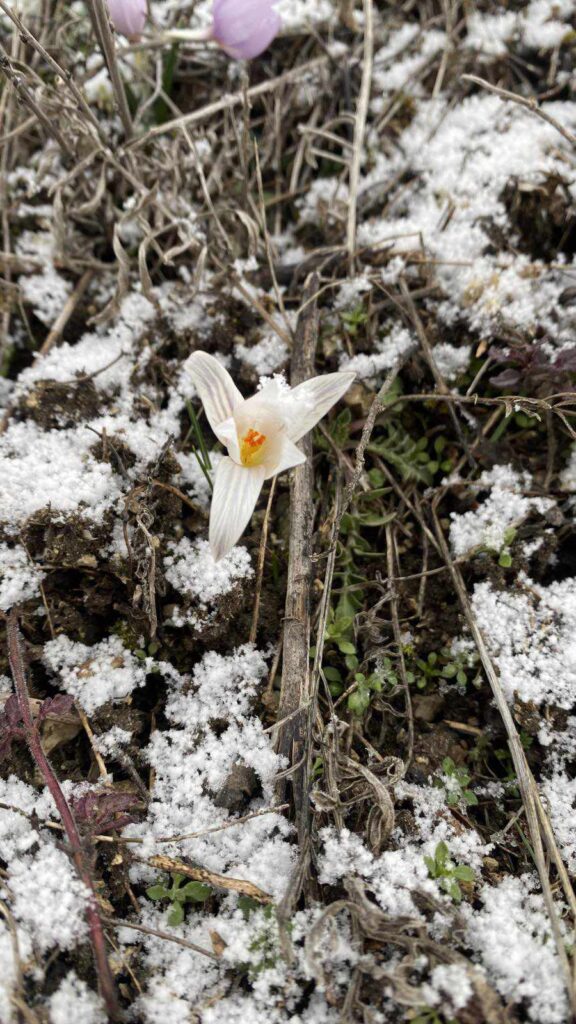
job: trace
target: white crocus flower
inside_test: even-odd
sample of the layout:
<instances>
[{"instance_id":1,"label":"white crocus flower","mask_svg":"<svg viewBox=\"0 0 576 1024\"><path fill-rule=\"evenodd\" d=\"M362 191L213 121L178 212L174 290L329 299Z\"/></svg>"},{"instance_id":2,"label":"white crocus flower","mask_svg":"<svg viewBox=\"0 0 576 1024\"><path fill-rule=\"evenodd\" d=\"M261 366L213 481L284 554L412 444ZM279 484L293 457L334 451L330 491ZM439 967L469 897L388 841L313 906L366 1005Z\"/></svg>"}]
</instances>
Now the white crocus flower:
<instances>
[{"instance_id":1,"label":"white crocus flower","mask_svg":"<svg viewBox=\"0 0 576 1024\"><path fill-rule=\"evenodd\" d=\"M229 374L214 357L204 352L196 352L188 359L187 368L202 401L207 418L218 440L227 448L228 453L217 466L211 507L209 536L213 557L218 561L233 548L248 524L265 481L305 461L305 457L296 445L346 392L355 377L355 372L339 372L312 378L291 389L282 378L275 378L265 383L261 390L248 399L244 399Z\"/></svg>"}]
</instances>

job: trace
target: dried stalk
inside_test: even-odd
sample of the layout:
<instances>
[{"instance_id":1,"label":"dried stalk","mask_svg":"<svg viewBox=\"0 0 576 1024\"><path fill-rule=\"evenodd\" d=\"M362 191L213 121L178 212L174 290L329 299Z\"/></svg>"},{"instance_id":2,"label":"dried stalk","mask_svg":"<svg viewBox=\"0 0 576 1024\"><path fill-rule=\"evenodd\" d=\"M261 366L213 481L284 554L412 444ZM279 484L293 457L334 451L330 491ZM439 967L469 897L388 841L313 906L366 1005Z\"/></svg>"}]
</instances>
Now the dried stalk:
<instances>
[{"instance_id":1,"label":"dried stalk","mask_svg":"<svg viewBox=\"0 0 576 1024\"><path fill-rule=\"evenodd\" d=\"M292 791L298 830L301 837L306 834L309 817L305 744L307 713L310 697L309 649L310 645L310 592L312 572L311 555L313 511L313 490L312 439L308 435L301 444L307 461L293 470L290 485L290 547L283 641L283 666L278 718L282 723L276 734L276 749L295 769L292 774ZM298 320L291 361L291 385L295 386L313 375L319 324L316 302L310 302ZM315 274L307 279L304 288L305 295L316 295L319 280ZM286 780L280 783L280 799L284 799Z\"/></svg>"},{"instance_id":2,"label":"dried stalk","mask_svg":"<svg viewBox=\"0 0 576 1024\"><path fill-rule=\"evenodd\" d=\"M539 820L544 814L537 786L527 761L524 749L483 636L474 616L460 569L453 562L437 512L438 496L431 507L436 535L442 554L450 573L467 623L475 643L505 729L526 815L537 868L559 958L565 978L565 983L572 1011L576 1017L576 990L548 875L548 869L542 841L542 831L556 866L563 863L549 823L542 830ZM573 917L576 917L576 900L565 869L559 873Z\"/></svg>"},{"instance_id":3,"label":"dried stalk","mask_svg":"<svg viewBox=\"0 0 576 1024\"><path fill-rule=\"evenodd\" d=\"M189 865L179 860L162 855L155 855L148 859L138 857L134 854L134 859L138 861L167 872L179 872L187 877L226 892L236 892L247 896L262 904L269 904L273 901L271 896L254 884L246 880L237 879L222 875L204 868Z\"/></svg>"},{"instance_id":4,"label":"dried stalk","mask_svg":"<svg viewBox=\"0 0 576 1024\"><path fill-rule=\"evenodd\" d=\"M93 880L85 858L80 835L74 817L55 774L42 747L40 735L33 718L27 686L17 615L13 610L7 620L8 654L17 698L28 747L59 812L70 846L70 852L79 876L89 892L86 908L86 918L97 972L100 991L105 1002L110 1019L114 1021L121 1019L114 982L107 957L105 939L99 912Z\"/></svg>"},{"instance_id":5,"label":"dried stalk","mask_svg":"<svg viewBox=\"0 0 576 1024\"><path fill-rule=\"evenodd\" d=\"M255 643L257 635L263 578L268 533L271 514L276 484L276 478L272 478L267 505L263 523L258 559L256 586L251 628L249 638L249 643Z\"/></svg>"},{"instance_id":6,"label":"dried stalk","mask_svg":"<svg viewBox=\"0 0 576 1024\"><path fill-rule=\"evenodd\" d=\"M286 72L275 78L265 79L245 92L241 91L226 96L222 99L206 105L201 108L148 130L144 135L132 140L129 148L136 148L147 144L154 138L180 129L184 126L190 126L211 118L216 114L240 105L245 101L245 97L252 99L274 91L326 66L329 59L326 55L322 55Z\"/></svg>"},{"instance_id":7,"label":"dried stalk","mask_svg":"<svg viewBox=\"0 0 576 1024\"><path fill-rule=\"evenodd\" d=\"M54 123L44 112L38 104L19 73L15 70L9 56L0 44L0 69L14 89L19 99L35 116L49 136L53 138L67 159L73 159L73 154L66 141Z\"/></svg>"},{"instance_id":8,"label":"dried stalk","mask_svg":"<svg viewBox=\"0 0 576 1024\"><path fill-rule=\"evenodd\" d=\"M132 137L133 131L132 120L122 79L119 70L114 37L110 25L108 12L105 0L90 0L89 8L102 53L109 72L112 86L116 100L126 139L127 141Z\"/></svg>"},{"instance_id":9,"label":"dried stalk","mask_svg":"<svg viewBox=\"0 0 576 1024\"><path fill-rule=\"evenodd\" d=\"M354 275L356 240L357 208L360 172L369 104L372 79L374 44L372 0L364 0L363 4L364 12L364 46L362 79L360 93L358 99L354 127L354 137L352 158L350 163L348 217L347 222L347 245L350 275Z\"/></svg>"},{"instance_id":10,"label":"dried stalk","mask_svg":"<svg viewBox=\"0 0 576 1024\"><path fill-rule=\"evenodd\" d=\"M576 136L566 128L552 116L542 110L537 101L534 97L527 98L515 93L496 86L477 76L466 74L462 76L462 80L478 85L502 99L510 101L528 110L556 129L572 146L576 146Z\"/></svg>"}]
</instances>

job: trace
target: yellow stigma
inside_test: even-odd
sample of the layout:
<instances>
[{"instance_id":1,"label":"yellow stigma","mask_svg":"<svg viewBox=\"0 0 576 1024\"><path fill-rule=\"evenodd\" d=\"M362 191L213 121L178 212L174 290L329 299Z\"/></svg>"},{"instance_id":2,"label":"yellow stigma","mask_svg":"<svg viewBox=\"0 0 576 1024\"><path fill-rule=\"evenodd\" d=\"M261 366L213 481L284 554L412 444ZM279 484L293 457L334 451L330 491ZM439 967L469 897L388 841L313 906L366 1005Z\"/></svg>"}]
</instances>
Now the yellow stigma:
<instances>
[{"instance_id":1,"label":"yellow stigma","mask_svg":"<svg viewBox=\"0 0 576 1024\"><path fill-rule=\"evenodd\" d=\"M249 429L245 435L241 440L240 447L240 451L241 461L244 466L250 467L255 466L260 464L264 455L263 446L266 440L266 436L253 429Z\"/></svg>"}]
</instances>

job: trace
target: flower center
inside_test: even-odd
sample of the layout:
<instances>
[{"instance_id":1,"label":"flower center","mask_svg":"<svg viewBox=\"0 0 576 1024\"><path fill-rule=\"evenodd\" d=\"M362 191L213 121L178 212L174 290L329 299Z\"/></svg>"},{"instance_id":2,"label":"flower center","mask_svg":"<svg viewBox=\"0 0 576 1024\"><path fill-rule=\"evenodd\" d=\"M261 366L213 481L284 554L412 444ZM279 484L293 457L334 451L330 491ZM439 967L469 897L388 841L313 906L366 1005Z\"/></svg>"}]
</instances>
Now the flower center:
<instances>
[{"instance_id":1,"label":"flower center","mask_svg":"<svg viewBox=\"0 0 576 1024\"><path fill-rule=\"evenodd\" d=\"M263 447L266 441L266 436L251 427L242 438L240 444L240 453L241 461L244 466L250 467L259 465L262 461L264 455L264 451Z\"/></svg>"}]
</instances>

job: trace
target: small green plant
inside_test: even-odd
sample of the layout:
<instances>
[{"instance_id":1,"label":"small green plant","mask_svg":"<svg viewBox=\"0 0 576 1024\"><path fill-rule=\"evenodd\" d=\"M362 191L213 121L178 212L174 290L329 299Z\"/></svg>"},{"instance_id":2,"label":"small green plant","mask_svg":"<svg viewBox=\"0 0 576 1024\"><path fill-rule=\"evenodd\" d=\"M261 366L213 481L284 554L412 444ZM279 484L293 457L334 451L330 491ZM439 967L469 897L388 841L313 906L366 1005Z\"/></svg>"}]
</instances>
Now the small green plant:
<instances>
[{"instance_id":1,"label":"small green plant","mask_svg":"<svg viewBox=\"0 0 576 1024\"><path fill-rule=\"evenodd\" d=\"M454 1018L447 1018L436 1010L427 1006L425 1006L418 1009L416 1016L410 1017L410 1024L459 1024Z\"/></svg>"},{"instance_id":2,"label":"small green plant","mask_svg":"<svg viewBox=\"0 0 576 1024\"><path fill-rule=\"evenodd\" d=\"M252 981L264 971L276 967L280 957L278 922L274 905L263 907L250 897L241 896L238 901L238 907L242 912L246 921L254 919L253 923L257 924L257 931L248 946L251 957L244 965L249 977ZM287 926L288 933L292 931L292 924L288 921Z\"/></svg>"},{"instance_id":3,"label":"small green plant","mask_svg":"<svg viewBox=\"0 0 576 1024\"><path fill-rule=\"evenodd\" d=\"M435 437L430 451L430 440L426 435L414 439L397 420L384 424L386 435L381 435L372 441L367 449L371 453L379 455L382 459L398 469L405 481L419 481L430 486L434 476L440 470L444 473L450 472L453 467L451 460L443 457L447 441L444 436Z\"/></svg>"},{"instance_id":4,"label":"small green plant","mask_svg":"<svg viewBox=\"0 0 576 1024\"><path fill-rule=\"evenodd\" d=\"M474 881L475 875L471 868L462 864L456 864L451 860L447 844L442 841L436 847L433 857L428 856L424 858L430 877L438 881L440 886L455 902L459 903L463 897L459 882L469 883Z\"/></svg>"},{"instance_id":5,"label":"small green plant","mask_svg":"<svg viewBox=\"0 0 576 1024\"><path fill-rule=\"evenodd\" d=\"M197 881L190 881L183 885L186 876L180 873L172 873L170 877L172 881L171 887L161 883L148 888L146 892L149 899L156 901L169 901L172 905L168 918L168 924L175 927L184 921L185 912L184 908L186 903L201 903L206 901L211 893L210 887Z\"/></svg>"},{"instance_id":6,"label":"small green plant","mask_svg":"<svg viewBox=\"0 0 576 1024\"><path fill-rule=\"evenodd\" d=\"M465 767L456 765L452 758L446 756L442 763L442 775L434 780L434 786L445 789L447 805L453 808L462 805L469 807L478 805L478 800L473 791L468 788L471 781L471 776Z\"/></svg>"},{"instance_id":7,"label":"small green plant","mask_svg":"<svg viewBox=\"0 0 576 1024\"><path fill-rule=\"evenodd\" d=\"M381 693L383 686L382 679L376 672L367 677L362 673L355 673L356 689L348 696L347 701L348 708L356 717L362 717L369 708L374 693Z\"/></svg>"},{"instance_id":8,"label":"small green plant","mask_svg":"<svg viewBox=\"0 0 576 1024\"><path fill-rule=\"evenodd\" d=\"M450 648L444 647L438 652L432 651L424 658L417 658L410 662L410 672L406 674L409 682L415 682L418 689L423 690L438 679L455 682L461 687L466 686L471 666L467 655L463 653L452 653ZM407 648L405 653L410 661L411 649ZM478 673L475 672L473 683L478 679Z\"/></svg>"},{"instance_id":9,"label":"small green plant","mask_svg":"<svg viewBox=\"0 0 576 1024\"><path fill-rule=\"evenodd\" d=\"M200 423L197 415L191 402L187 400L186 407L191 424L184 441L184 445L190 442L195 458L209 485L210 491L214 490L211 473L212 467L209 453ZM195 441L191 440L194 436Z\"/></svg>"},{"instance_id":10,"label":"small green plant","mask_svg":"<svg viewBox=\"0 0 576 1024\"><path fill-rule=\"evenodd\" d=\"M499 552L498 563L502 568L509 568L512 564L512 556L510 550L510 546L513 542L516 536L516 529L513 527L508 527L504 533L504 545Z\"/></svg>"},{"instance_id":11,"label":"small green plant","mask_svg":"<svg viewBox=\"0 0 576 1024\"><path fill-rule=\"evenodd\" d=\"M361 304L349 312L344 312L340 314L341 320L347 334L352 337L356 337L360 328L364 326L368 320L368 313Z\"/></svg>"}]
</instances>

